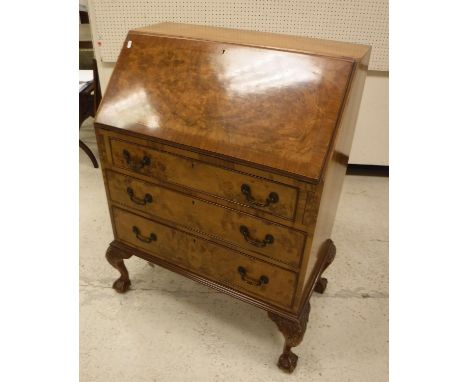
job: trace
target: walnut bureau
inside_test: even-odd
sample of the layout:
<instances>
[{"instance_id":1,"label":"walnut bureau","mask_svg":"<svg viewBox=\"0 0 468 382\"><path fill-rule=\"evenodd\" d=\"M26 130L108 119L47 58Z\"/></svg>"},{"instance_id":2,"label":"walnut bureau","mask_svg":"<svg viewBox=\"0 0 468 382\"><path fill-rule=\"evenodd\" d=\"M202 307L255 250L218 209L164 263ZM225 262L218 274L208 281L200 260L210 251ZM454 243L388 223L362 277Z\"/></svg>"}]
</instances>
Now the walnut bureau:
<instances>
[{"instance_id":1,"label":"walnut bureau","mask_svg":"<svg viewBox=\"0 0 468 382\"><path fill-rule=\"evenodd\" d=\"M265 310L284 336L285 344L277 366L292 373L299 358L290 350L303 340L310 309L309 300L313 292L324 293L327 283L322 274L335 258L335 248L330 236L347 164L370 55L370 48L366 46L291 36L182 24L165 23L129 31L95 120L95 129L115 240L109 246L105 257L121 274L112 287L122 294L130 288L129 275L123 261L134 255L175 272Z\"/></svg>"}]
</instances>

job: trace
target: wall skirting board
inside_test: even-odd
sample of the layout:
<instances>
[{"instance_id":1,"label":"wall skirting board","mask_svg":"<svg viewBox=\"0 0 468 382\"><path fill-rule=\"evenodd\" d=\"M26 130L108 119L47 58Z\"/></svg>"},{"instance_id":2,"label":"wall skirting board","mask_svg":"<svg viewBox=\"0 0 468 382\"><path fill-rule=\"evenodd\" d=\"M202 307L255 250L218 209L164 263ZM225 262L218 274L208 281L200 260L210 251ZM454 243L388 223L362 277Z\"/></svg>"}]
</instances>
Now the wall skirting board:
<instances>
[{"instance_id":1,"label":"wall skirting board","mask_svg":"<svg viewBox=\"0 0 468 382\"><path fill-rule=\"evenodd\" d=\"M370 176L389 177L389 166L364 165L354 164L349 164L347 168L346 174L349 175L366 176Z\"/></svg>"}]
</instances>

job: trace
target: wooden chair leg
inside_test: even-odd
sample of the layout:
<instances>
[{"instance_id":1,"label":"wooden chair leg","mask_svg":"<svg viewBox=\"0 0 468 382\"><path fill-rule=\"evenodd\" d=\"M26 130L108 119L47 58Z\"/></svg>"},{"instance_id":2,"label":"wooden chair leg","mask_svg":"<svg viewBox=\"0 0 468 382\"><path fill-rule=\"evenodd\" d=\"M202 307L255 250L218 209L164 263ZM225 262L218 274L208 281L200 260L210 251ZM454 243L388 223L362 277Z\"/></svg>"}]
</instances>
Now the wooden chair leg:
<instances>
[{"instance_id":1,"label":"wooden chair leg","mask_svg":"<svg viewBox=\"0 0 468 382\"><path fill-rule=\"evenodd\" d=\"M98 168L99 166L96 158L93 153L90 149L85 143L80 140L79 141L79 146L88 156L92 162L94 167L94 168Z\"/></svg>"}]
</instances>

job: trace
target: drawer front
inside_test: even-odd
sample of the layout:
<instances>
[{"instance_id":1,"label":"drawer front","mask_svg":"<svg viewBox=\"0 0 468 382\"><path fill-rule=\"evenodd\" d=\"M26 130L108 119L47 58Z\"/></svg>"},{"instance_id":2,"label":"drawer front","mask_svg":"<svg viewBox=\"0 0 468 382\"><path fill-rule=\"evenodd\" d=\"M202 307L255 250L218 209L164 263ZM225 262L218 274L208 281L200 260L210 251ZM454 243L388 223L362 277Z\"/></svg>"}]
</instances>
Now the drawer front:
<instances>
[{"instance_id":1,"label":"drawer front","mask_svg":"<svg viewBox=\"0 0 468 382\"><path fill-rule=\"evenodd\" d=\"M242 247L272 258L294 267L299 267L305 239L305 234L290 228L282 226L218 205L172 190L108 170L107 176L111 200L129 207L144 211L155 216L214 236Z\"/></svg>"},{"instance_id":2,"label":"drawer front","mask_svg":"<svg viewBox=\"0 0 468 382\"><path fill-rule=\"evenodd\" d=\"M118 239L130 245L198 274L219 282L261 297L288 308L291 306L296 284L297 274L259 260L246 256L239 252L228 249L193 235L181 231L174 228L142 217L114 207L113 214L116 232Z\"/></svg>"},{"instance_id":3,"label":"drawer front","mask_svg":"<svg viewBox=\"0 0 468 382\"><path fill-rule=\"evenodd\" d=\"M295 188L253 176L225 169L195 160L144 147L119 140L111 139L112 162L115 166L156 178L162 181L179 185L204 192L232 201L290 220L294 220L298 192Z\"/></svg>"}]
</instances>

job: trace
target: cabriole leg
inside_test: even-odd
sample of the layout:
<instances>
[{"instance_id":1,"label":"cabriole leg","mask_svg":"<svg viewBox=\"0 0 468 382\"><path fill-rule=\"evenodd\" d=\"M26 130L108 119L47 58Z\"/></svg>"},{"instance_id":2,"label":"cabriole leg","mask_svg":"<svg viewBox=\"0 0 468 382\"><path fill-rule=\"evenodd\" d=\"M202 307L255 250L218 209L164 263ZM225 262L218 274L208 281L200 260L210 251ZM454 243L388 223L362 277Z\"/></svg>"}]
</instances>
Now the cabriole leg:
<instances>
[{"instance_id":1,"label":"cabriole leg","mask_svg":"<svg viewBox=\"0 0 468 382\"><path fill-rule=\"evenodd\" d=\"M270 312L268 314L271 319L275 322L285 339L283 351L278 361L278 367L283 370L289 373L293 372L297 364L298 356L291 351L291 348L299 345L303 339L307 326L308 319L310 311L310 304L308 301L301 315L296 322Z\"/></svg>"},{"instance_id":2,"label":"cabriole leg","mask_svg":"<svg viewBox=\"0 0 468 382\"><path fill-rule=\"evenodd\" d=\"M314 291L318 293L322 294L325 292L327 285L328 281L326 278L322 277L321 276L334 260L336 255L336 248L332 240L330 238L329 240L328 251L327 251L325 263L323 267L319 277L314 287Z\"/></svg>"},{"instance_id":3,"label":"cabriole leg","mask_svg":"<svg viewBox=\"0 0 468 382\"><path fill-rule=\"evenodd\" d=\"M123 259L129 259L132 255L128 253L122 251L116 248L111 244L108 249L106 253L106 258L110 264L120 272L121 276L113 283L113 287L117 292L121 293L125 293L129 288L131 284L128 271L124 263Z\"/></svg>"}]
</instances>

